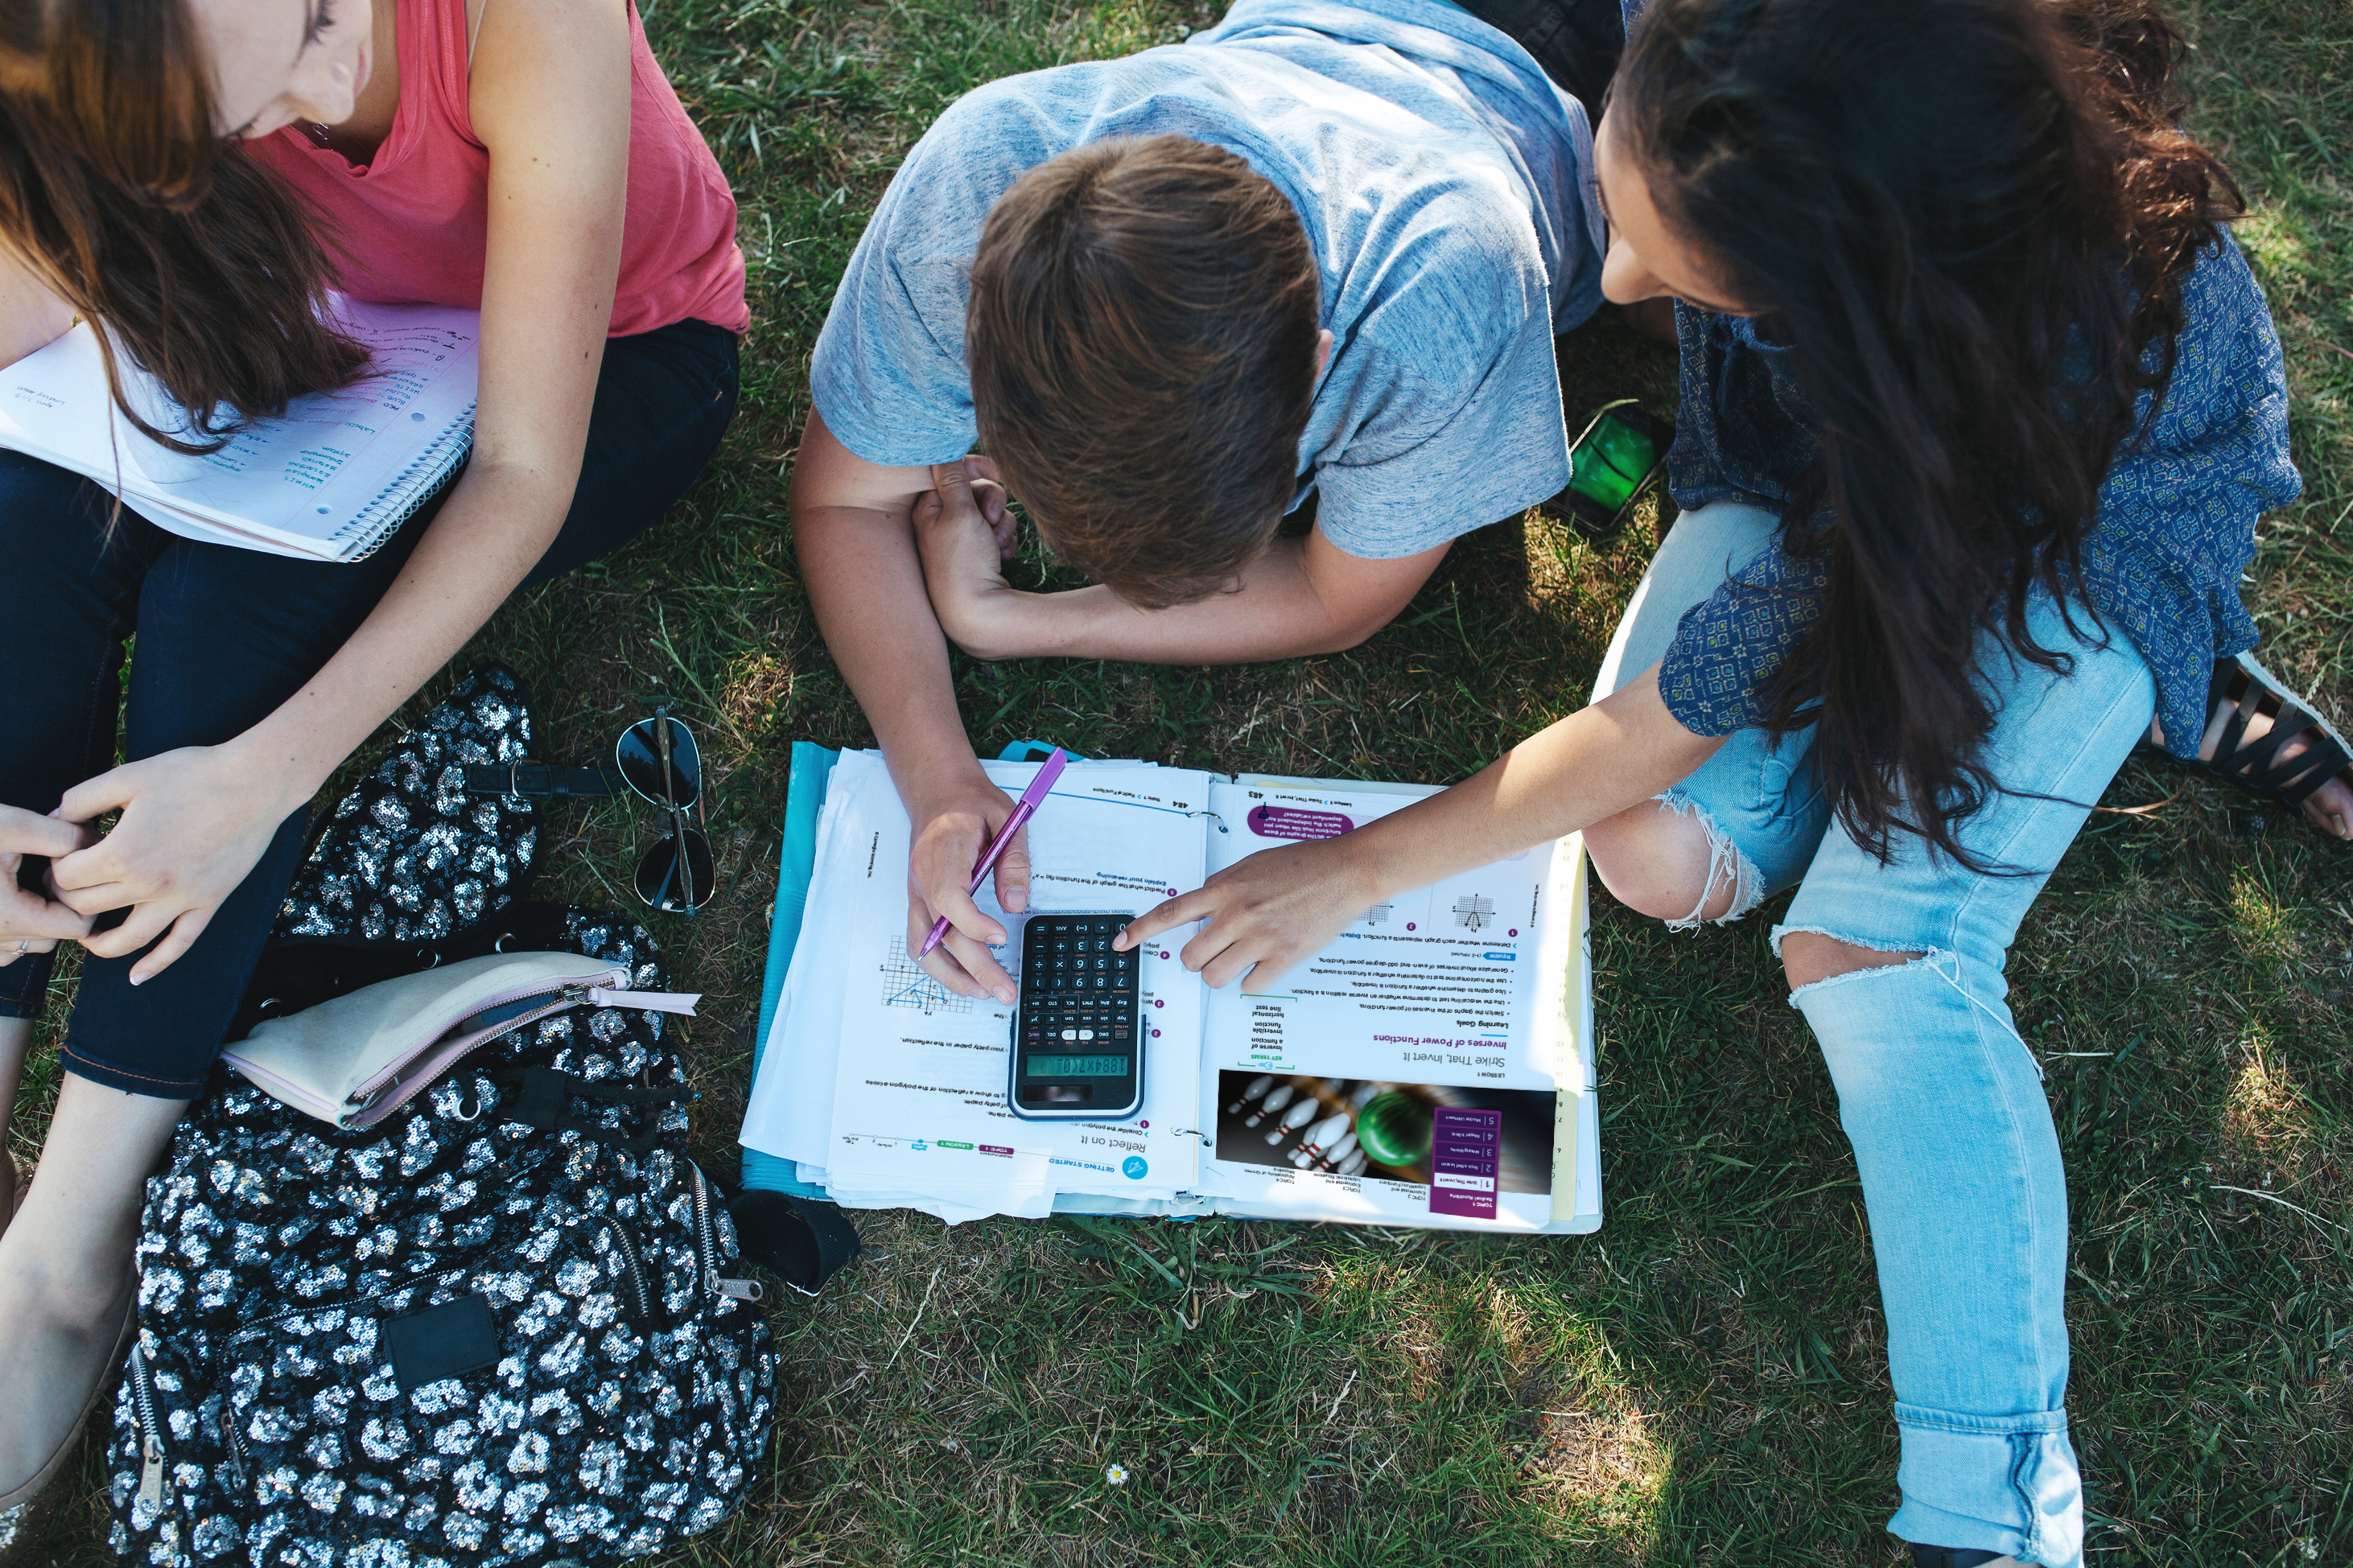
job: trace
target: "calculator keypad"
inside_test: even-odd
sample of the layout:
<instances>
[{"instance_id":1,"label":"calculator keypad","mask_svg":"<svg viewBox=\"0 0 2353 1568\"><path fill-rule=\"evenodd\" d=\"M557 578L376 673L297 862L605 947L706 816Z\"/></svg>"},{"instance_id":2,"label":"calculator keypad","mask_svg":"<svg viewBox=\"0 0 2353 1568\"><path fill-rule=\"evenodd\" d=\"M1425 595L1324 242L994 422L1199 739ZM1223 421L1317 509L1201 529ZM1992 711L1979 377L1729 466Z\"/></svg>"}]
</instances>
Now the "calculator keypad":
<instances>
[{"instance_id":1,"label":"calculator keypad","mask_svg":"<svg viewBox=\"0 0 2353 1568\"><path fill-rule=\"evenodd\" d=\"M1111 941L1132 917L1117 915L1040 916L1031 918L1026 928L1019 1020L1021 1054L1131 1055L1134 1052L1138 992L1137 952L1113 952Z\"/></svg>"}]
</instances>

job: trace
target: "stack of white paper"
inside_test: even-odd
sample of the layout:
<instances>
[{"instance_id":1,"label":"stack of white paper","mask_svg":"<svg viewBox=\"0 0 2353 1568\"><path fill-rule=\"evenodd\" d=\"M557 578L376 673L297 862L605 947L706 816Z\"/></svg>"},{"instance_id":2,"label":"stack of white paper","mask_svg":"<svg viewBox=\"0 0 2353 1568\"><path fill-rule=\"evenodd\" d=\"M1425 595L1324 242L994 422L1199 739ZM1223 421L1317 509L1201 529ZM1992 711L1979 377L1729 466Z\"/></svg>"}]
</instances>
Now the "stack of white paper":
<instances>
[{"instance_id":1,"label":"stack of white paper","mask_svg":"<svg viewBox=\"0 0 2353 1568\"><path fill-rule=\"evenodd\" d=\"M953 1221L989 1213L1043 1215L1060 1193L1167 1200L1192 1181L1198 1140L1195 1068L1202 986L1174 960L1146 959L1142 971L1144 1013L1174 1049L1146 1052L1145 1110L1135 1121L1103 1125L1015 1118L1005 1104L1012 1009L948 994L909 958L904 884L912 828L878 753L844 754L829 783L807 907L747 1115L745 1142L799 1164L844 1204L918 1207ZM1072 763L1029 825L1030 911L1141 911L1202 881L1208 775L1142 763ZM991 763L991 777L1018 792L1037 764ZM981 892L982 907L1004 921L991 886ZM1018 941L1001 953L1009 967L1018 963Z\"/></svg>"}]
</instances>

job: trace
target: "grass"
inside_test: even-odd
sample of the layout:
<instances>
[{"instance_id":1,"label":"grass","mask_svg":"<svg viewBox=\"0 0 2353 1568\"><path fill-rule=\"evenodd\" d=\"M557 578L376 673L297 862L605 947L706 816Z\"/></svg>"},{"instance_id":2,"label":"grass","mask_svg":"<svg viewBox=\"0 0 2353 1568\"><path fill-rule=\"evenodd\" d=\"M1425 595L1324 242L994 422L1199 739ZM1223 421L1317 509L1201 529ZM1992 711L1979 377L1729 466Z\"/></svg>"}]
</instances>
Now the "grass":
<instances>
[{"instance_id":1,"label":"grass","mask_svg":"<svg viewBox=\"0 0 2353 1568\"><path fill-rule=\"evenodd\" d=\"M1826 1075L1763 942L1776 907L1729 929L1675 938L1603 900L1596 921L1608 1220L1593 1237L1525 1241L1235 1223L990 1222L952 1229L904 1213L863 1216L870 1255L816 1301L779 1304L783 1413L763 1476L733 1521L674 1555L679 1563L1888 1564L1895 1446L1862 1199ZM2073 1429L2090 1488L2092 1562L2198 1567L2353 1562L2353 906L2345 849L2217 791L2192 785L2155 814L2095 817L2026 925L2010 967L2020 1026L2042 1052L2073 1189ZM1030 0L657 0L648 29L740 192L756 318L742 416L715 467L662 529L608 562L510 605L452 668L503 657L535 686L553 755L579 758L656 700L688 713L707 736L724 893L697 922L656 919L682 984L711 997L688 1039L703 1096L696 1138L723 1171L744 1092L789 741L864 745L871 734L819 642L792 557L785 504L810 349L835 279L899 155L943 105L993 76L1175 40L1210 14L1163 0L1077 5ZM1653 538L1648 522L1599 551L1535 512L1466 541L1397 624L1351 654L1231 670L1032 662L957 668L965 714L984 752L1028 735L1186 765L1451 781L1577 703ZM2269 519L2251 594L2274 664L2342 716L2353 711L2353 18L2342 0L2203 0L2181 15L2197 41L2192 121L2244 182L2253 210L2241 232L2272 298L2287 353L2305 500ZM621 907L642 815L575 806L546 841L543 891ZM1605 320L1563 344L1571 425L1619 395L1672 405L1672 361ZM74 1562L102 1556L94 1495L55 1542ZM2129 765L2110 804L2164 801L2182 781Z\"/></svg>"}]
</instances>

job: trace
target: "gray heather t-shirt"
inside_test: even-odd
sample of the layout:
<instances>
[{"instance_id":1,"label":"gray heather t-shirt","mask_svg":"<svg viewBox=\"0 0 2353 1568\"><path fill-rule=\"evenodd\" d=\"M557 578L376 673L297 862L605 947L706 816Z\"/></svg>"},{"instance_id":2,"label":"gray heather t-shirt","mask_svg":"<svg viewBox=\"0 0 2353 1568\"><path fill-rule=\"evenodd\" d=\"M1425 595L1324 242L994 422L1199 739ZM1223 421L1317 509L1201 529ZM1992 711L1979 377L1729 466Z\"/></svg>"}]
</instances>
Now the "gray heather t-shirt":
<instances>
[{"instance_id":1,"label":"gray heather t-shirt","mask_svg":"<svg viewBox=\"0 0 2353 1568\"><path fill-rule=\"evenodd\" d=\"M1322 321L1335 341L1300 448L1300 499L1320 488L1318 526L1336 547L1364 559L1413 555L1554 495L1570 474L1552 340L1598 305L1601 231L1590 196L1591 142L1585 113L1512 39L1441 0L1241 0L1214 29L1122 59L1065 66L988 83L950 107L912 151L881 200L848 267L814 354L813 397L831 433L860 458L894 467L949 461L967 452L976 434L964 348L968 269L987 213L1019 174L1074 146L1113 136L1183 135L1234 152L1286 194L1299 213L1322 272Z\"/></svg>"}]
</instances>

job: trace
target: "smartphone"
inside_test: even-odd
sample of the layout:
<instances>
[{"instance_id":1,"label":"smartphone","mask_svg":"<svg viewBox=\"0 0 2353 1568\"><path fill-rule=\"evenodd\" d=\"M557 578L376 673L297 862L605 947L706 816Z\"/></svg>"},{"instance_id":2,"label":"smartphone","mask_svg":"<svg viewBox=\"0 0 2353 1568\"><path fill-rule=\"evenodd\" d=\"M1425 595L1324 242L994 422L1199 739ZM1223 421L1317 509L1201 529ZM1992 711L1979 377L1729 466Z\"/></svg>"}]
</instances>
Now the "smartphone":
<instances>
[{"instance_id":1,"label":"smartphone","mask_svg":"<svg viewBox=\"0 0 2353 1568\"><path fill-rule=\"evenodd\" d=\"M1605 407L1576 441L1571 451L1572 477L1552 503L1588 537L1606 538L1621 528L1634 503L1662 466L1674 436L1673 423L1651 415L1630 401Z\"/></svg>"},{"instance_id":2,"label":"smartphone","mask_svg":"<svg viewBox=\"0 0 2353 1568\"><path fill-rule=\"evenodd\" d=\"M1008 1093L1008 1109L1018 1117L1034 1120L1122 1121L1138 1115L1143 1105L1145 1051L1140 1010L1139 952L1113 952L1112 939L1135 917L1133 912L1053 912L1030 915L1023 930L1018 1001L1015 1012Z\"/></svg>"}]
</instances>

